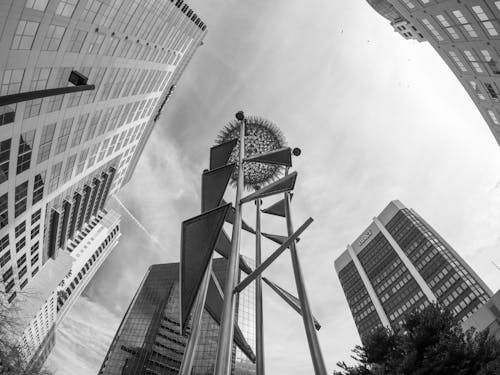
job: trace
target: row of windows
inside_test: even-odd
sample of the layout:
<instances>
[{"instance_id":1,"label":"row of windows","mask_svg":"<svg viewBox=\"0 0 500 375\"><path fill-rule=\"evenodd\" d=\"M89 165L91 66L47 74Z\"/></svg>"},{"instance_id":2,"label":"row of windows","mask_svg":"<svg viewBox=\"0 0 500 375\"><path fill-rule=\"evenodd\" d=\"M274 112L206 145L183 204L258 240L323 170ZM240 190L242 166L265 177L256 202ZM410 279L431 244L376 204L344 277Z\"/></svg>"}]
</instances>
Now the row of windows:
<instances>
[{"instance_id":1,"label":"row of windows","mask_svg":"<svg viewBox=\"0 0 500 375\"><path fill-rule=\"evenodd\" d=\"M475 39L479 38L477 26L480 26L485 34L491 37L499 37L500 26L493 12L487 7L476 5L471 6L469 10L465 5L460 9L451 10L450 14L445 12L435 15L435 20L430 17L421 19L424 25L439 42L444 41L444 29L452 40L471 39ZM500 11L500 1L495 1L495 9ZM411 1L405 1L410 8Z\"/></svg>"}]
</instances>

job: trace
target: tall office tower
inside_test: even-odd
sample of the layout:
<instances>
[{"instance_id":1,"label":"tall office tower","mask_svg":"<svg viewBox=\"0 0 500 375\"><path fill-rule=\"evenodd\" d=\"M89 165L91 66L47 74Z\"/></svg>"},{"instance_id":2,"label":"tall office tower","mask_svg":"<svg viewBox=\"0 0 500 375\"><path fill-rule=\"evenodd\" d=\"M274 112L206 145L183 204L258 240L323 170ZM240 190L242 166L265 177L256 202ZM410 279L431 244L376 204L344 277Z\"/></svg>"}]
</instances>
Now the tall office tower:
<instances>
[{"instance_id":1,"label":"tall office tower","mask_svg":"<svg viewBox=\"0 0 500 375\"><path fill-rule=\"evenodd\" d=\"M476 105L486 121L497 141L500 145L500 23L500 1L472 0L465 1L447 0L440 1L432 0L367 0L370 5L380 14L390 21L395 30L406 39L415 39L419 41L428 41L455 74Z\"/></svg>"},{"instance_id":2,"label":"tall office tower","mask_svg":"<svg viewBox=\"0 0 500 375\"><path fill-rule=\"evenodd\" d=\"M31 367L38 368L42 366L54 346L56 337L55 333L57 326L71 308L83 291L95 273L116 245L121 234L119 225L121 217L115 212L111 210L107 212L100 212L87 223L83 227L79 233L71 240L55 262L50 262L51 267L46 267L51 277L37 280L37 275L27 288L27 295L20 296L22 316L27 322L21 326L26 326L21 335L20 348L25 359L30 359ZM45 272L45 267L39 274L40 276Z\"/></svg>"},{"instance_id":3,"label":"tall office tower","mask_svg":"<svg viewBox=\"0 0 500 375\"><path fill-rule=\"evenodd\" d=\"M486 302L492 296L492 292L473 270L437 232L421 217L412 209L408 209L400 201L392 201L373 221L362 233L335 261L335 267L358 330L362 339L376 328L382 326L395 328L401 323L406 313L426 306L432 302L437 302L449 308L459 320L464 321Z\"/></svg>"},{"instance_id":4,"label":"tall office tower","mask_svg":"<svg viewBox=\"0 0 500 375\"><path fill-rule=\"evenodd\" d=\"M85 232L86 226L106 215L105 204L109 195L116 193L130 178L150 134L177 82L206 33L206 26L182 0L6 0L0 2L0 103L6 103L6 95L20 94L15 104L0 105L0 273L3 279L2 289L9 303L14 303L29 289L42 289L45 300L32 304L38 307L49 301L53 312L55 289L47 287L63 280L72 267L71 247ZM88 80L88 84L96 86L94 90L35 98L32 92L69 87L73 83ZM19 300L31 313L32 307ZM45 339L40 335L38 343Z\"/></svg>"},{"instance_id":5,"label":"tall office tower","mask_svg":"<svg viewBox=\"0 0 500 375\"><path fill-rule=\"evenodd\" d=\"M179 263L153 265L149 268L124 317L105 358L99 373L104 375L177 374L179 370L187 341L188 329L186 335L181 335L179 323L180 312L179 287ZM193 368L192 375L213 374L217 347L219 326L205 310L202 317L202 326ZM253 305L254 301L250 293L240 298L238 305L238 322L245 338L249 339L249 344L254 347L255 318ZM233 349L233 374L238 375L255 374L255 366L235 345ZM213 259L213 270L218 280L223 285L227 264L226 259Z\"/></svg>"}]
</instances>

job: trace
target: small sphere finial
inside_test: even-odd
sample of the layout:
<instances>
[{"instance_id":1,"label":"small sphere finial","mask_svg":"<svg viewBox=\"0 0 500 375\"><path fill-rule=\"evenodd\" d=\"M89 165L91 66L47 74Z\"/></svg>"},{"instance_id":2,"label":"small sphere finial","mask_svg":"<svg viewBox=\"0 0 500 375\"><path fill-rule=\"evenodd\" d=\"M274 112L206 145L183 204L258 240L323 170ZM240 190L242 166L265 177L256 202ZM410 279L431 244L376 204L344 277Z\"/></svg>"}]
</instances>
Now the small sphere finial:
<instances>
[{"instance_id":1,"label":"small sphere finial","mask_svg":"<svg viewBox=\"0 0 500 375\"><path fill-rule=\"evenodd\" d=\"M301 149L296 147L296 148L293 149L292 152L294 156L300 156L301 154Z\"/></svg>"},{"instance_id":2,"label":"small sphere finial","mask_svg":"<svg viewBox=\"0 0 500 375\"><path fill-rule=\"evenodd\" d=\"M237 120L241 121L244 120L245 116L244 117L244 112L240 110L240 111L237 112L235 116Z\"/></svg>"}]
</instances>

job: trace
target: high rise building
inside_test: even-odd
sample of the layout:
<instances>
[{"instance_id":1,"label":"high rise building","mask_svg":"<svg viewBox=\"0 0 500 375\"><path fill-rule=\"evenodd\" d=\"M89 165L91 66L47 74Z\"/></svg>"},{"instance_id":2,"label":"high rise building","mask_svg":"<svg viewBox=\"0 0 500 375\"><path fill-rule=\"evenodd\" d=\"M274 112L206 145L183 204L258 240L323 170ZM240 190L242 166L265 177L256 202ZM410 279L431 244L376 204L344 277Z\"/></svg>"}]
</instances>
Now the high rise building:
<instances>
[{"instance_id":1,"label":"high rise building","mask_svg":"<svg viewBox=\"0 0 500 375\"><path fill-rule=\"evenodd\" d=\"M27 311L21 325L23 350L28 359L40 351L39 345L52 341L47 340L54 324L63 316L116 243L119 233L117 215L104 208L109 196L117 192L130 178L152 130L175 86L206 33L206 27L197 15L181 0L7 0L0 3L0 101L8 95L21 94L23 101L0 106L0 274L3 280L0 290L10 304L17 304ZM75 74L96 87L92 90L37 98L30 98L32 92L70 86ZM40 298L26 299L27 290L36 290Z\"/></svg>"},{"instance_id":2,"label":"high rise building","mask_svg":"<svg viewBox=\"0 0 500 375\"><path fill-rule=\"evenodd\" d=\"M124 317L108 351L99 373L104 375L174 374L178 374L187 341L189 326L185 335L180 334L179 263L153 265L149 268ZM205 310L202 317L202 326L193 368L192 375L213 375L219 331L219 325ZM251 284L240 296L238 304L238 323L250 346L255 347L254 289ZM255 366L241 350L234 344L232 371L234 375L246 375L255 374ZM221 258L213 260L213 271L222 286L227 270L227 260Z\"/></svg>"},{"instance_id":3,"label":"high rise building","mask_svg":"<svg viewBox=\"0 0 500 375\"><path fill-rule=\"evenodd\" d=\"M441 236L421 217L412 209L408 209L400 201L392 201L373 221L362 233L335 261L335 267L361 339L371 333L375 328L383 326L395 328L401 323L406 313L426 306L430 303L438 302L451 310L459 320L464 321L492 297L492 292L473 270Z\"/></svg>"},{"instance_id":4,"label":"high rise building","mask_svg":"<svg viewBox=\"0 0 500 375\"><path fill-rule=\"evenodd\" d=\"M380 14L389 20L395 31L407 39L412 39L429 42L457 77L476 105L486 121L499 145L500 142L500 1L472 0L465 1L445 0L441 1L431 0L366 0Z\"/></svg>"}]
</instances>

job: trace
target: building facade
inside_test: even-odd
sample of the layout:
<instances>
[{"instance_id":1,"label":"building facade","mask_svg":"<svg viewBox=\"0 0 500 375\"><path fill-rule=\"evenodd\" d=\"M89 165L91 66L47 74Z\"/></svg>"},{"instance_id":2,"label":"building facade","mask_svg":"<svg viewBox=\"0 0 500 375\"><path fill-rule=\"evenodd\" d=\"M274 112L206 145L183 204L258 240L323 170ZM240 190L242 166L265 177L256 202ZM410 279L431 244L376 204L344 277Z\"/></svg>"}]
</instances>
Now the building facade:
<instances>
[{"instance_id":1,"label":"building facade","mask_svg":"<svg viewBox=\"0 0 500 375\"><path fill-rule=\"evenodd\" d=\"M104 375L147 374L178 374L190 330L188 325L185 336L181 334L179 322L180 316L179 263L153 265L149 268L124 317L108 351L99 373ZM213 375L219 331L218 325L205 310L202 317L202 327L192 372L193 375ZM248 343L255 349L254 331L255 327L254 300L250 292L238 301L238 322ZM233 363L232 373L236 375L255 374L255 366L234 344L233 351ZM226 259L214 259L213 271L222 286L226 273L227 263ZM248 290L254 290L249 285Z\"/></svg>"},{"instance_id":2,"label":"building facade","mask_svg":"<svg viewBox=\"0 0 500 375\"><path fill-rule=\"evenodd\" d=\"M367 0L370 5L381 15L390 21L395 30L405 38L429 42L457 77L477 107L487 123L496 140L500 145L500 1L486 0L469 0L465 1L445 0Z\"/></svg>"},{"instance_id":3,"label":"building facade","mask_svg":"<svg viewBox=\"0 0 500 375\"><path fill-rule=\"evenodd\" d=\"M400 201L392 201L373 221L362 233L335 261L335 268L359 333L362 339L378 327L382 326L396 328L402 321L406 313L419 309L436 302L450 309L459 320L464 321L492 297L492 292L473 270L439 234L421 217L412 209L408 209Z\"/></svg>"},{"instance_id":4,"label":"building facade","mask_svg":"<svg viewBox=\"0 0 500 375\"><path fill-rule=\"evenodd\" d=\"M93 236L95 226L99 227L114 215L105 209L106 201L128 181L162 110L174 91L175 86L206 33L206 27L197 15L181 0L7 0L0 2L0 98L10 95L70 86L69 78L73 71L82 74L96 89L24 101L0 106L0 273L2 280L0 291L10 304L19 304L28 310L23 328L36 335L23 336L27 341L25 353L37 353L36 344L43 343L57 317L58 308L63 315L114 245L107 246L92 263L92 269L88 262L101 245ZM81 285L72 290L68 272L82 273L81 265L89 268ZM27 303L23 297L29 289L41 289L44 300ZM72 254L83 241L89 246L83 258L76 259ZM60 264L57 275L47 272L53 262ZM114 235L112 241L116 242L118 231L106 227L107 235ZM39 317L33 306L47 310L48 314ZM71 294L66 285L53 287L54 282L69 282ZM37 325L30 325L37 320L41 319L43 330ZM72 296L65 301L65 293Z\"/></svg>"}]
</instances>

